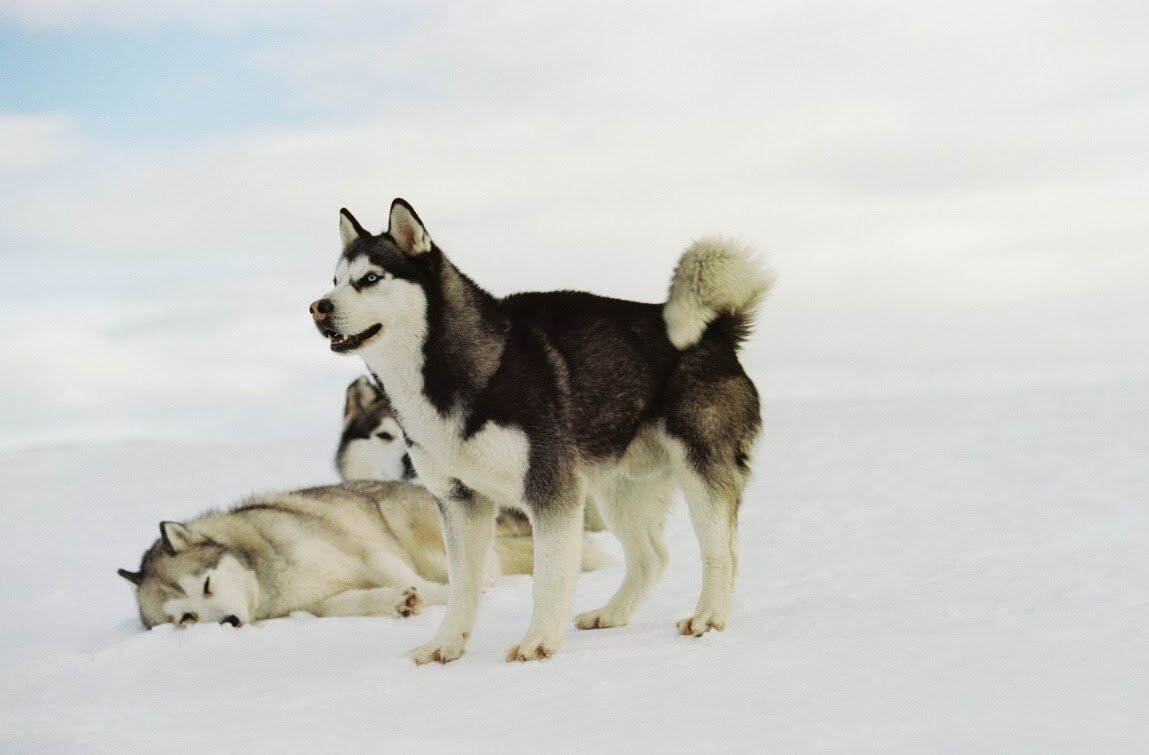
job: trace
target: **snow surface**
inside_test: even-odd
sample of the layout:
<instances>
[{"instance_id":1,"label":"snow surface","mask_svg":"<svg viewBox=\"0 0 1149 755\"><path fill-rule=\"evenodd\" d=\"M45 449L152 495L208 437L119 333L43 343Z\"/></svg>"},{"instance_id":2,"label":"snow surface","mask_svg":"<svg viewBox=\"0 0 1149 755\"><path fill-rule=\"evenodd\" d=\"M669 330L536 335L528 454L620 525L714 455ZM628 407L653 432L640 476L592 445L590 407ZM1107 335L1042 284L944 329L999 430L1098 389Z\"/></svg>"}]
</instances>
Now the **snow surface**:
<instances>
[{"instance_id":1,"label":"snow surface","mask_svg":"<svg viewBox=\"0 0 1149 755\"><path fill-rule=\"evenodd\" d=\"M699 585L698 552L681 504L667 526L673 565L630 627L569 634L564 652L546 663L506 664L502 652L525 631L530 607L530 579L511 577L487 592L468 654L451 665L415 668L405 651L430 637L443 614L437 606L412 619L290 617L244 628L140 629L130 588L113 572L137 564L159 521L230 503L251 490L286 488L331 480L332 429L319 423L260 437L252 427L211 442L106 442L5 449L0 456L5 516L0 581L6 616L0 646L0 752L401 750L406 751L915 751L1144 751L1149 684L1149 381L1126 380L979 394L766 399L767 428L741 518L742 553L736 611L726 632L695 639L676 636L673 622L689 614ZM621 579L621 565L580 578L574 608L584 610L603 603Z\"/></svg>"}]
</instances>

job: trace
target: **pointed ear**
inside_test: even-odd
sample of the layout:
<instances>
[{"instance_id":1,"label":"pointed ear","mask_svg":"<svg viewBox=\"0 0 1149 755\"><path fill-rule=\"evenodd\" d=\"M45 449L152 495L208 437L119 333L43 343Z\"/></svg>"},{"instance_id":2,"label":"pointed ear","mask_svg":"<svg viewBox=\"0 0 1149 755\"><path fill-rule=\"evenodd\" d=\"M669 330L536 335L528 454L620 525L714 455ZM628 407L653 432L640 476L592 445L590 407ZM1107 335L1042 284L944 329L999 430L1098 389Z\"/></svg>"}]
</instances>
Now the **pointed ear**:
<instances>
[{"instance_id":1,"label":"pointed ear","mask_svg":"<svg viewBox=\"0 0 1149 755\"><path fill-rule=\"evenodd\" d=\"M142 580L142 572L132 572L122 568L117 570L117 574L133 584L134 585L138 586Z\"/></svg>"},{"instance_id":2,"label":"pointed ear","mask_svg":"<svg viewBox=\"0 0 1149 755\"><path fill-rule=\"evenodd\" d=\"M374 401L378 398L378 392L371 380L366 376L361 376L348 386L344 411L344 422L348 421L363 411Z\"/></svg>"},{"instance_id":3,"label":"pointed ear","mask_svg":"<svg viewBox=\"0 0 1149 755\"><path fill-rule=\"evenodd\" d=\"M431 239L423 224L409 203L400 198L396 198L391 205L388 233L395 241L402 251L414 256L420 255L430 251L432 247Z\"/></svg>"},{"instance_id":4,"label":"pointed ear","mask_svg":"<svg viewBox=\"0 0 1149 755\"><path fill-rule=\"evenodd\" d=\"M346 208L341 208L339 215L339 224L340 236L343 249L345 249L356 239L370 235Z\"/></svg>"},{"instance_id":5,"label":"pointed ear","mask_svg":"<svg viewBox=\"0 0 1149 755\"><path fill-rule=\"evenodd\" d=\"M205 539L198 535L182 524L176 522L166 521L160 523L160 533L165 548L169 555L174 555L194 544L201 542Z\"/></svg>"}]
</instances>

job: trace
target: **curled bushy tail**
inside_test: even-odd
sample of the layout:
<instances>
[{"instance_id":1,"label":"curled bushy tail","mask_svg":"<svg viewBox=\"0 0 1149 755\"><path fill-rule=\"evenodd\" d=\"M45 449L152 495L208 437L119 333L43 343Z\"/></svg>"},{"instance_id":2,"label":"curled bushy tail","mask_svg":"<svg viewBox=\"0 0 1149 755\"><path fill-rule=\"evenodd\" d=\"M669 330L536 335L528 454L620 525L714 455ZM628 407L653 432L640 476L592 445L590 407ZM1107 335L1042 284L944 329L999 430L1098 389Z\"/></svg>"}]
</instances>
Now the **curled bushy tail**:
<instances>
[{"instance_id":1,"label":"curled bushy tail","mask_svg":"<svg viewBox=\"0 0 1149 755\"><path fill-rule=\"evenodd\" d=\"M505 536L501 535L496 538L494 546L504 574L532 574L534 549L533 537L529 535ZM581 571L590 571L600 569L613 563L612 557L591 538L584 534L581 565Z\"/></svg>"},{"instance_id":2,"label":"curled bushy tail","mask_svg":"<svg viewBox=\"0 0 1149 755\"><path fill-rule=\"evenodd\" d=\"M723 316L729 318L731 337L736 347L749 335L758 304L772 286L772 277L748 247L732 239L721 237L705 237L692 243L682 255L672 277L668 299L663 312L669 338L677 349L686 349L698 343L709 324Z\"/></svg>"}]
</instances>

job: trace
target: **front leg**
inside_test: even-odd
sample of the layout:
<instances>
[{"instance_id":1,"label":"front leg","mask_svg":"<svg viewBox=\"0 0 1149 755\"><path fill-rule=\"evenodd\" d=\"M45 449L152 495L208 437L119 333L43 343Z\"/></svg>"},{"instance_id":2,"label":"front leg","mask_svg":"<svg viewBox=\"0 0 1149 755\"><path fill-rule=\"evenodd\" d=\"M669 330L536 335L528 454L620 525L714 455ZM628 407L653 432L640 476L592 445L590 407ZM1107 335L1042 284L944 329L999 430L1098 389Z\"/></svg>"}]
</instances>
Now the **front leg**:
<instances>
[{"instance_id":1,"label":"front leg","mask_svg":"<svg viewBox=\"0 0 1149 755\"><path fill-rule=\"evenodd\" d=\"M382 616L405 617L420 613L423 600L415 586L406 588L384 587L346 590L322 601L311 612L317 616L329 617L344 616Z\"/></svg>"},{"instance_id":2,"label":"front leg","mask_svg":"<svg viewBox=\"0 0 1149 755\"><path fill-rule=\"evenodd\" d=\"M583 537L584 497L581 490L576 489L561 497L550 501L531 514L535 542L532 620L524 639L510 648L507 654L507 661L525 661L549 658L561 647L562 638L570 611L574 583L580 571Z\"/></svg>"},{"instance_id":3,"label":"front leg","mask_svg":"<svg viewBox=\"0 0 1149 755\"><path fill-rule=\"evenodd\" d=\"M448 560L449 592L447 610L441 626L433 640L412 650L409 656L419 665L431 662L447 663L460 657L470 636L478 609L484 578L484 567L494 539L496 516L496 506L491 500L468 489L456 481L446 491L446 495L438 499Z\"/></svg>"}]
</instances>

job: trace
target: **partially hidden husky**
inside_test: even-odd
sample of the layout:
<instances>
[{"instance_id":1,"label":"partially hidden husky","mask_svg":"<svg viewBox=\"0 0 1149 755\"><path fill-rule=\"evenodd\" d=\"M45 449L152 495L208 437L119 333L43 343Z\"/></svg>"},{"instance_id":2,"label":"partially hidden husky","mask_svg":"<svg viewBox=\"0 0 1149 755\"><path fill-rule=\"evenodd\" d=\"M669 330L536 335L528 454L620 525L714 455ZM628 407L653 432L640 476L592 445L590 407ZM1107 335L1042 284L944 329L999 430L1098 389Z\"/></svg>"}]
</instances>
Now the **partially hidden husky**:
<instances>
[{"instance_id":1,"label":"partially hidden husky","mask_svg":"<svg viewBox=\"0 0 1149 755\"><path fill-rule=\"evenodd\" d=\"M369 376L360 376L347 387L343 413L343 427L334 462L342 480L372 479L416 481L415 474L401 429L398 424L389 400L380 386ZM588 498L585 504L584 518L586 531L597 532L607 529L593 499ZM523 514L514 510L502 509L499 515L500 524L512 517L529 533L529 523Z\"/></svg>"},{"instance_id":2,"label":"partially hidden husky","mask_svg":"<svg viewBox=\"0 0 1149 755\"><path fill-rule=\"evenodd\" d=\"M393 480L412 480L415 474L400 427L395 418L390 402L382 389L366 376L360 376L348 386L343 411L343 427L334 462L342 480L372 479Z\"/></svg>"},{"instance_id":3,"label":"partially hidden husky","mask_svg":"<svg viewBox=\"0 0 1149 755\"><path fill-rule=\"evenodd\" d=\"M147 628L162 624L226 623L235 626L305 610L319 616L373 615L402 617L418 613L422 605L447 602L447 561L436 500L422 487L401 482L362 481L252 497L230 510L209 512L185 523L161 522L160 537L145 553L138 571L118 570L120 575L135 585L141 620ZM503 574L530 574L533 554L531 537L511 524L500 527L493 551L485 554L480 566L482 583L490 585ZM609 559L589 542L584 555L587 569L604 565Z\"/></svg>"},{"instance_id":4,"label":"partially hidden husky","mask_svg":"<svg viewBox=\"0 0 1149 755\"><path fill-rule=\"evenodd\" d=\"M736 357L771 280L744 246L718 237L692 243L677 263L666 304L640 303L569 291L492 296L455 267L435 243L410 203L398 198L391 205L387 232L372 235L345 209L340 211L341 252L330 291L309 306L315 325L336 353L358 352L385 388L419 479L440 501L452 581L446 615L434 639L410 652L416 663L453 661L463 653L480 603L484 556L494 535L498 507L518 508L529 516L535 537L534 609L525 637L508 651L508 661L547 658L559 649L579 566L584 501L588 490L596 495L608 527L622 542L627 567L621 587L605 606L576 616L579 629L624 626L662 573L667 559L662 530L674 491L683 490L700 544L703 566L701 595L692 614L676 624L680 633L695 636L725 627L730 613L737 556L736 523L753 447L761 425L758 393Z\"/></svg>"}]
</instances>

